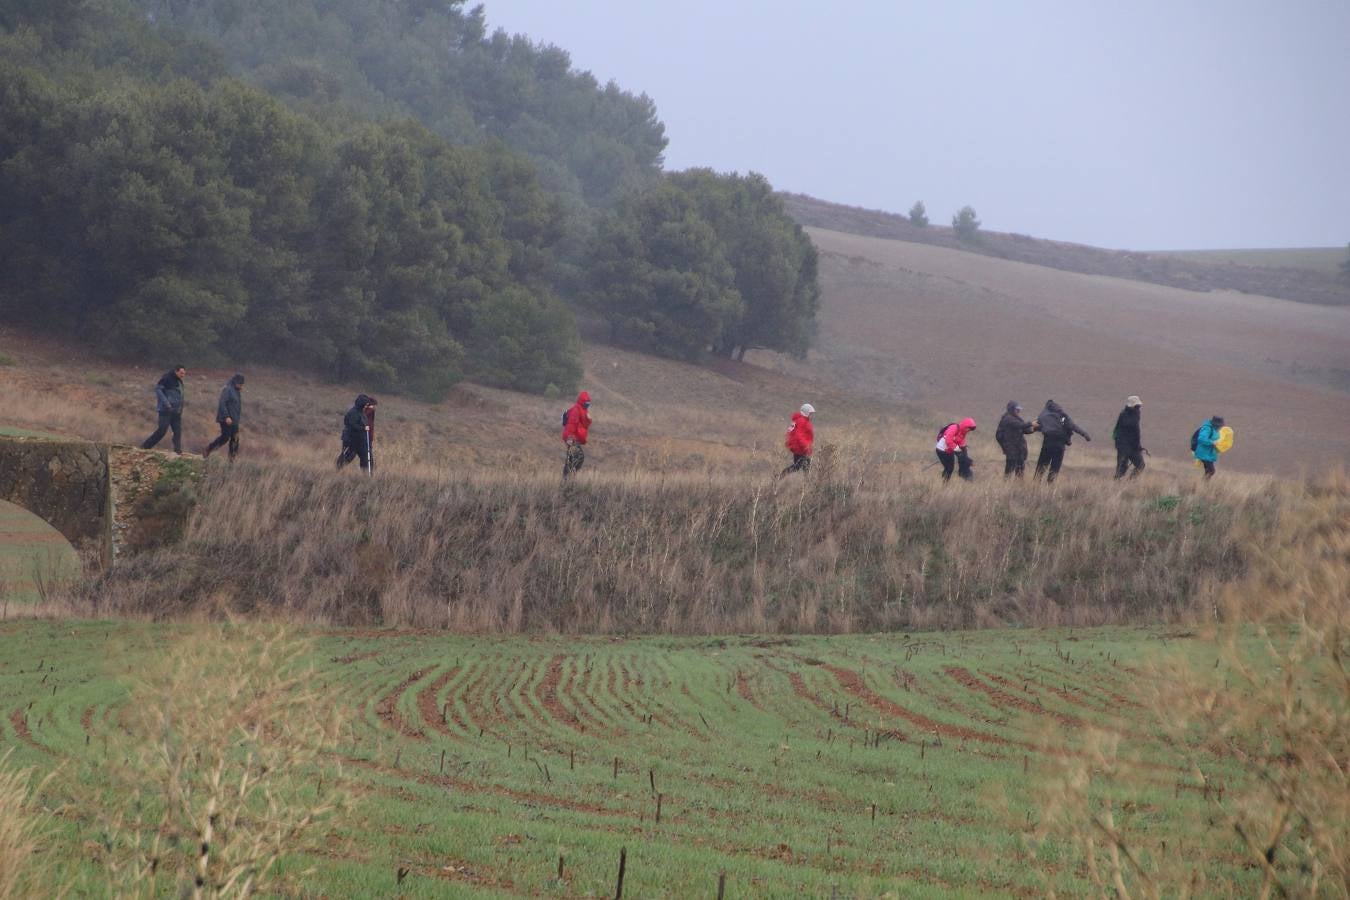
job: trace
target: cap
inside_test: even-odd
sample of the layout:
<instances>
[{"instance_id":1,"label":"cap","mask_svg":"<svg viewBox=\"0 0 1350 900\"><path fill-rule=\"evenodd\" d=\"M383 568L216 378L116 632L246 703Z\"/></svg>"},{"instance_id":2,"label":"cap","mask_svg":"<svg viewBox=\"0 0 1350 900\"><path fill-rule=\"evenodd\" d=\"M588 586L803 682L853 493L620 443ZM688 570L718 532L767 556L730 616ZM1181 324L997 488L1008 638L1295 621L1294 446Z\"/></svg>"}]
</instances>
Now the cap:
<instances>
[{"instance_id":1,"label":"cap","mask_svg":"<svg viewBox=\"0 0 1350 900\"><path fill-rule=\"evenodd\" d=\"M1142 405L1142 402L1137 395L1132 395L1127 398L1126 403L1125 402L1126 407L1138 407Z\"/></svg>"},{"instance_id":2,"label":"cap","mask_svg":"<svg viewBox=\"0 0 1350 900\"><path fill-rule=\"evenodd\" d=\"M809 403L804 403L799 410L801 414L809 417L814 414L815 410L814 406Z\"/></svg>"}]
</instances>

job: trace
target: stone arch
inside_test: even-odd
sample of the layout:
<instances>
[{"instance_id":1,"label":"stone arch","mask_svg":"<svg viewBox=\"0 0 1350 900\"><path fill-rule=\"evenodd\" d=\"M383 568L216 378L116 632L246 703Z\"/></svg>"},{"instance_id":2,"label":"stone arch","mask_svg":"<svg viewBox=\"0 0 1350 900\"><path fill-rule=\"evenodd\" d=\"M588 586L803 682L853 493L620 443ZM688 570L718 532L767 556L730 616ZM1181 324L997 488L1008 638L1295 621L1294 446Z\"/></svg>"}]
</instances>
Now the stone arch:
<instances>
[{"instance_id":1,"label":"stone arch","mask_svg":"<svg viewBox=\"0 0 1350 900\"><path fill-rule=\"evenodd\" d=\"M25 509L47 522L67 539L80 555L86 568L101 570L110 567L113 555L112 536L113 503L108 446L84 442L0 437L0 498Z\"/></svg>"}]
</instances>

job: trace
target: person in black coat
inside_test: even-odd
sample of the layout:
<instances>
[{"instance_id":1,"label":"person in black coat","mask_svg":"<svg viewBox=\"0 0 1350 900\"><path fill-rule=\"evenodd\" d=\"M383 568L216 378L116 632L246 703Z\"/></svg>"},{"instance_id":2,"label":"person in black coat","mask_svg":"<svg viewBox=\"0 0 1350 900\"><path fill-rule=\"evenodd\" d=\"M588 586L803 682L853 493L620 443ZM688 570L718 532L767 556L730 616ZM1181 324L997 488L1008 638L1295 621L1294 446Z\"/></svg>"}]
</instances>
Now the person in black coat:
<instances>
[{"instance_id":1,"label":"person in black coat","mask_svg":"<svg viewBox=\"0 0 1350 900\"><path fill-rule=\"evenodd\" d=\"M202 457L207 457L216 449L229 444L229 460L233 462L239 451L239 433L242 409L242 399L241 392L246 380L242 374L236 373L222 389L218 402L216 420L220 428L220 435L203 449Z\"/></svg>"},{"instance_id":2,"label":"person in black coat","mask_svg":"<svg viewBox=\"0 0 1350 900\"><path fill-rule=\"evenodd\" d=\"M1015 401L1011 401L1007 404L1005 413L1000 420L994 437L1005 455L1005 479L1012 476L1023 477L1025 465L1029 452L1025 435L1032 433L1036 428L1035 423L1029 423L1021 418L1022 406Z\"/></svg>"},{"instance_id":3,"label":"person in black coat","mask_svg":"<svg viewBox=\"0 0 1350 900\"><path fill-rule=\"evenodd\" d=\"M360 458L360 466L363 471L371 471L370 446L369 441L373 441L373 422L375 409L377 402L375 398L361 393L356 397L353 407L344 415L342 437L342 449L336 458L336 468L340 469L354 459Z\"/></svg>"},{"instance_id":4,"label":"person in black coat","mask_svg":"<svg viewBox=\"0 0 1350 900\"><path fill-rule=\"evenodd\" d=\"M1061 468L1066 447L1071 443L1072 435L1076 433L1090 442L1091 438L1089 434L1076 425L1066 411L1053 400L1047 400L1045 407L1037 417L1035 423L1043 438L1040 452L1034 474L1038 479L1045 473L1047 482L1054 482Z\"/></svg>"},{"instance_id":5,"label":"person in black coat","mask_svg":"<svg viewBox=\"0 0 1350 900\"><path fill-rule=\"evenodd\" d=\"M1134 466L1128 477L1135 478L1145 467L1144 457L1145 450L1142 445L1140 418L1142 404L1140 398L1132 395L1128 397L1124 408L1119 415L1113 431L1113 436L1117 453L1117 464L1114 478L1119 479L1124 477L1128 468Z\"/></svg>"},{"instance_id":6,"label":"person in black coat","mask_svg":"<svg viewBox=\"0 0 1350 900\"><path fill-rule=\"evenodd\" d=\"M142 449L150 449L156 446L168 431L172 430L172 443L175 454L182 454L182 417L185 401L184 380L186 376L186 368L180 364L164 374L155 385L156 401L158 421L156 430L140 445Z\"/></svg>"}]
</instances>

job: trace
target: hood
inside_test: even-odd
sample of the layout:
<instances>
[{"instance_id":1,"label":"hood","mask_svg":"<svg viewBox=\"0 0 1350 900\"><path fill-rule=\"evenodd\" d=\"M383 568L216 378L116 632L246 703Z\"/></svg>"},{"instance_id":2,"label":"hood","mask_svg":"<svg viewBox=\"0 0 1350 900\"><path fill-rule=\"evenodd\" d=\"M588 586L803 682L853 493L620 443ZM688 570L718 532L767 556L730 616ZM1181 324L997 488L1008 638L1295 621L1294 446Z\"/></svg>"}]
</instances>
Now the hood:
<instances>
[{"instance_id":1,"label":"hood","mask_svg":"<svg viewBox=\"0 0 1350 900\"><path fill-rule=\"evenodd\" d=\"M581 391L577 397L576 404L583 404L591 402L591 395L586 391Z\"/></svg>"},{"instance_id":2,"label":"hood","mask_svg":"<svg viewBox=\"0 0 1350 900\"><path fill-rule=\"evenodd\" d=\"M976 429L976 421L972 418L968 417L960 421L958 425L959 430L963 433Z\"/></svg>"},{"instance_id":3,"label":"hood","mask_svg":"<svg viewBox=\"0 0 1350 900\"><path fill-rule=\"evenodd\" d=\"M809 416L806 415L799 411L793 412L791 418L795 425L803 422L809 422Z\"/></svg>"},{"instance_id":4,"label":"hood","mask_svg":"<svg viewBox=\"0 0 1350 900\"><path fill-rule=\"evenodd\" d=\"M229 383L233 385L237 388L245 384L245 378L243 374L236 373L231 379Z\"/></svg>"},{"instance_id":5,"label":"hood","mask_svg":"<svg viewBox=\"0 0 1350 900\"><path fill-rule=\"evenodd\" d=\"M354 407L358 409L363 409L374 401L374 399L364 394L359 394L354 401Z\"/></svg>"},{"instance_id":6,"label":"hood","mask_svg":"<svg viewBox=\"0 0 1350 900\"><path fill-rule=\"evenodd\" d=\"M1061 407L1054 400L1047 400L1045 406L1045 410L1057 415L1063 416L1064 413Z\"/></svg>"}]
</instances>

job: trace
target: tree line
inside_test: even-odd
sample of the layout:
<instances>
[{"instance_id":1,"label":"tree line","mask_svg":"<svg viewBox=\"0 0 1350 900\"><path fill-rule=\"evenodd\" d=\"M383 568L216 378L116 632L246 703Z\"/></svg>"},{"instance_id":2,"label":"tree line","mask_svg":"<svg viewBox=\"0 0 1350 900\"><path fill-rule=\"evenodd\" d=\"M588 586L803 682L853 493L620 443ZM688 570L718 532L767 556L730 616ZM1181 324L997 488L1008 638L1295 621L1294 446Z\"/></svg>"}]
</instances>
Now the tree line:
<instances>
[{"instance_id":1,"label":"tree line","mask_svg":"<svg viewBox=\"0 0 1350 900\"><path fill-rule=\"evenodd\" d=\"M802 353L809 342L817 292L814 251L762 178L698 172L638 176L626 165L612 166L615 194L550 190L535 157L490 137L457 144L416 116L376 115L342 103L277 95L230 74L229 51L155 22L123 0L0 0L0 247L0 298L13 319L82 338L115 355L282 361L331 377L436 398L462 377L524 391L571 388L580 376L575 307L604 316L615 340L646 350L693 359L710 352L739 356L752 346ZM226 15L301 14L307 4L166 0L149 4L151 16ZM494 39L481 36L482 8L464 15L453 2L420 4L424 15L460 23L484 66ZM304 61L258 62L259 70L299 72ZM556 57L563 82L586 86ZM597 109L618 89L593 89ZM387 3L406 18L419 3ZM544 51L512 38L525 57ZM603 196L607 209L577 204Z\"/></svg>"}]
</instances>

